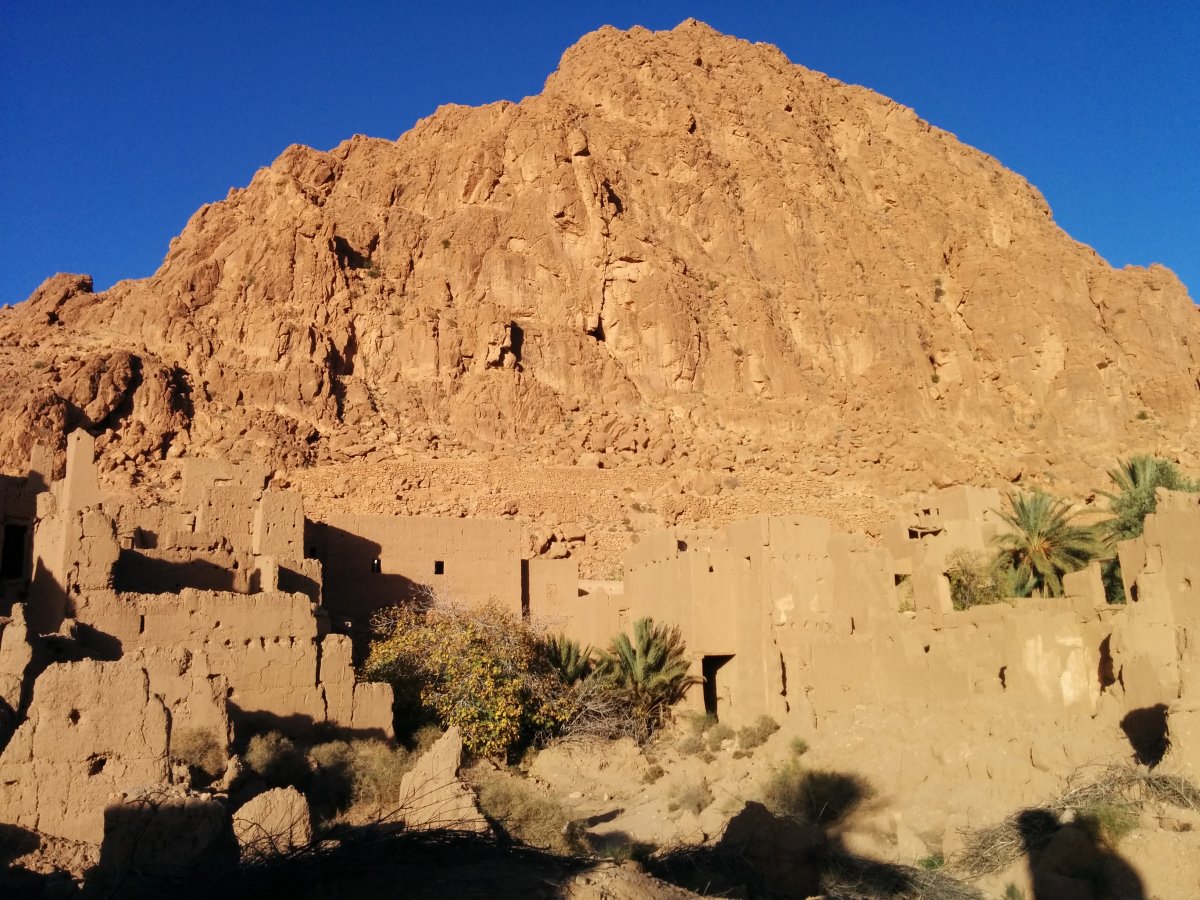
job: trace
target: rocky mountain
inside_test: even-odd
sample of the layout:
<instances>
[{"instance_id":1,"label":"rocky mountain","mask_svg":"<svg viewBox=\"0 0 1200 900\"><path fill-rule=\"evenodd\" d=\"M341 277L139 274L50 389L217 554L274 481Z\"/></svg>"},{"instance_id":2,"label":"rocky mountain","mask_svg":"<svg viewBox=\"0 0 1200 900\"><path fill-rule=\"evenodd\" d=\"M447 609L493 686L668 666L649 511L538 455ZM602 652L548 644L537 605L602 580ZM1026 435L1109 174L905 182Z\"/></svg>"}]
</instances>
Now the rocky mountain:
<instances>
[{"instance_id":1,"label":"rocky mountain","mask_svg":"<svg viewBox=\"0 0 1200 900\"><path fill-rule=\"evenodd\" d=\"M18 469L34 440L61 448L66 430L81 425L101 434L102 466L120 474L184 454L258 457L289 468L333 461L506 453L529 463L736 469L782 465L896 480L896 487L1048 475L1080 481L1119 452L1172 452L1194 467L1200 419L1200 316L1182 284L1164 267L1114 269L1055 225L1046 201L1027 181L887 98L792 64L774 47L732 39L690 19L670 32L602 28L569 49L539 96L475 108L445 106L395 141L356 136L327 153L293 145L242 189L196 212L154 276L94 294L87 276L56 275L24 303L0 313L0 457Z\"/></svg>"}]
</instances>

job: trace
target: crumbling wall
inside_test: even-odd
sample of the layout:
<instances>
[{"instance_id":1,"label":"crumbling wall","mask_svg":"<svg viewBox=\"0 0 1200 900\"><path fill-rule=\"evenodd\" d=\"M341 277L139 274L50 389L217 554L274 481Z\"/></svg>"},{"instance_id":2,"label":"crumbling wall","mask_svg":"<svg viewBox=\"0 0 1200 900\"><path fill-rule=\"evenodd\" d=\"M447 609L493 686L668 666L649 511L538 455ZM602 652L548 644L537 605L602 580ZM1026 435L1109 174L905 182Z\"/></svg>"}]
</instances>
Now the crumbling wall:
<instances>
[{"instance_id":1,"label":"crumbling wall","mask_svg":"<svg viewBox=\"0 0 1200 900\"><path fill-rule=\"evenodd\" d=\"M1119 544L1119 557L1126 594L1125 614L1115 623L1110 644L1114 677L1123 702L1123 725L1133 742L1142 744L1141 755L1153 758L1168 746L1175 747L1174 761L1194 776L1200 775L1200 496L1158 490L1158 511L1145 519L1143 537Z\"/></svg>"},{"instance_id":2,"label":"crumbling wall","mask_svg":"<svg viewBox=\"0 0 1200 900\"><path fill-rule=\"evenodd\" d=\"M228 686L226 697L233 722L255 729L276 728L294 734L307 733L315 724L327 722L348 731L364 731L380 737L391 737L391 695L389 685L354 686L347 638L331 635L319 642L318 625L311 602L304 595L267 592L250 595L187 589L177 595L125 594L93 595L85 614L90 627L117 641L126 653L135 649L156 660L183 652L187 661L178 665L180 679L223 677ZM325 647L332 648L328 659L323 658Z\"/></svg>"},{"instance_id":3,"label":"crumbling wall","mask_svg":"<svg viewBox=\"0 0 1200 900\"><path fill-rule=\"evenodd\" d=\"M138 659L113 662L84 661L51 666L37 679L29 712L0 757L0 820L67 839L99 843L103 836L103 814L110 797L140 785L168 783L169 715L161 700L151 691L149 674Z\"/></svg>"}]
</instances>

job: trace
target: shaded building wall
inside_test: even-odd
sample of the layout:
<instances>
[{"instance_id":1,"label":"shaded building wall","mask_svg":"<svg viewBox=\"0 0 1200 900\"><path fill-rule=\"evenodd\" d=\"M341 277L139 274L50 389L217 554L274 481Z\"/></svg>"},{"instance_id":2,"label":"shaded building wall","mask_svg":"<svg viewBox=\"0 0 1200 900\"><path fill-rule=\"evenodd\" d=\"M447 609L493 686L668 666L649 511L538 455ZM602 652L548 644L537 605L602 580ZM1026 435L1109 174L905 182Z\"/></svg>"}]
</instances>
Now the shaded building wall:
<instances>
[{"instance_id":1,"label":"shaded building wall","mask_svg":"<svg viewBox=\"0 0 1200 900\"><path fill-rule=\"evenodd\" d=\"M505 521L369 516L345 516L309 523L304 546L323 564L325 605L332 613L350 620L358 630L365 628L376 610L427 596L429 592L467 603L496 602L520 615L522 608L521 534L519 525Z\"/></svg>"},{"instance_id":2,"label":"shaded building wall","mask_svg":"<svg viewBox=\"0 0 1200 900\"><path fill-rule=\"evenodd\" d=\"M112 796L141 785L168 783L169 713L159 697L149 690L150 675L138 660L102 663L89 660L52 666L38 677L29 713L0 756L0 820L71 840L99 843L103 836L103 811Z\"/></svg>"}]
</instances>

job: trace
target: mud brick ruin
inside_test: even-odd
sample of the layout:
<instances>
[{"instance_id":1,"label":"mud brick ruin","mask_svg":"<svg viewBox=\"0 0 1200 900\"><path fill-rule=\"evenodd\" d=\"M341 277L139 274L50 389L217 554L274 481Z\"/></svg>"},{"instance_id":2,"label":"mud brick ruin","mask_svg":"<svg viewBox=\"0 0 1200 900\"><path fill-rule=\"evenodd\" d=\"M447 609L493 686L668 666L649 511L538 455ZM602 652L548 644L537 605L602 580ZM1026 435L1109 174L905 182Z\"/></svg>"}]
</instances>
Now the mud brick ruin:
<instances>
[{"instance_id":1,"label":"mud brick ruin","mask_svg":"<svg viewBox=\"0 0 1200 900\"><path fill-rule=\"evenodd\" d=\"M375 610L432 593L471 603L498 602L596 647L643 615L680 626L701 683L690 702L736 725L764 713L819 724L855 708L951 709L958 703L1016 718L1035 708L1042 722L1098 734L1123 730L1139 754L1151 759L1173 741L1183 771L1200 770L1200 644L1195 638L1200 596L1200 506L1195 495L1163 492L1142 537L1119 546L1128 603L1107 605L1097 564L1066 577L1067 597L954 610L944 572L955 548L984 550L997 529L998 492L959 486L925 496L875 543L812 517L757 517L732 524L702 540L663 530L646 536L626 555L622 582L580 582L574 559L521 559L521 529L510 522L355 516L316 522L306 519L300 495L271 489L266 468L185 459L179 501L145 509L104 494L98 483L91 437L78 430L69 438L64 479L51 482L49 455L35 453L28 476L0 481L3 544L0 548L0 819L60 837L98 843L123 799L173 784L171 742L186 730L205 729L221 736L226 754L238 738L268 728L302 736L318 725L347 736L393 737L391 687L355 681L354 645ZM1046 727L1029 733L1033 755L1058 752Z\"/></svg>"}]
</instances>

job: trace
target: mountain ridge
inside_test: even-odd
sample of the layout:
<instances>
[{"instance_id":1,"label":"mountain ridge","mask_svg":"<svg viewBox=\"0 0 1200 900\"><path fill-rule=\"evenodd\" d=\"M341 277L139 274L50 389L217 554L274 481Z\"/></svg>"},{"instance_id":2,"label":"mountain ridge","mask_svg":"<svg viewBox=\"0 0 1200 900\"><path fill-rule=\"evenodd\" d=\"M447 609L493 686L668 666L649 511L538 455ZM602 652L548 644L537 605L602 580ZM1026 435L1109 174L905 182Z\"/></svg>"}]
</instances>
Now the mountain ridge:
<instances>
[{"instance_id":1,"label":"mountain ridge","mask_svg":"<svg viewBox=\"0 0 1200 900\"><path fill-rule=\"evenodd\" d=\"M722 469L796 461L907 489L930 483L1049 476L1074 484L1118 453L1153 449L1193 466L1200 411L1200 321L1183 285L1163 267L1115 269L1057 227L1042 195L1024 179L885 97L794 65L777 48L728 38L691 19L669 32L601 28L568 49L540 95L478 107L445 105L394 141L355 136L327 153L293 144L242 188L195 212L154 275L93 294L87 276L56 276L0 318L0 354L16 377L0 387L0 449L15 467L36 440L61 451L66 430L81 426L101 435L102 467L116 473L189 453L256 458L287 469L366 457L508 453L543 464Z\"/></svg>"}]
</instances>

